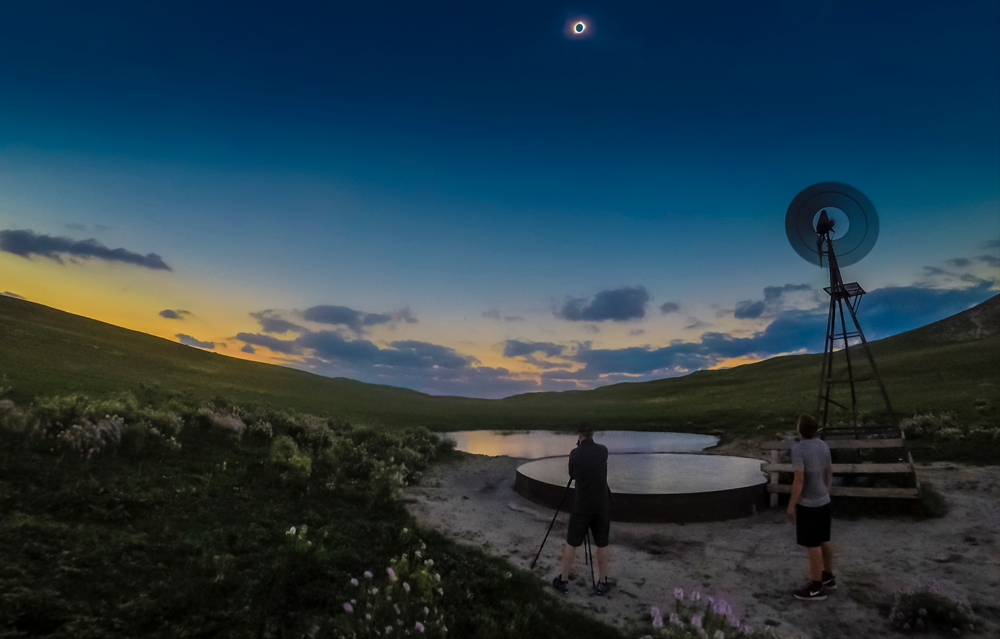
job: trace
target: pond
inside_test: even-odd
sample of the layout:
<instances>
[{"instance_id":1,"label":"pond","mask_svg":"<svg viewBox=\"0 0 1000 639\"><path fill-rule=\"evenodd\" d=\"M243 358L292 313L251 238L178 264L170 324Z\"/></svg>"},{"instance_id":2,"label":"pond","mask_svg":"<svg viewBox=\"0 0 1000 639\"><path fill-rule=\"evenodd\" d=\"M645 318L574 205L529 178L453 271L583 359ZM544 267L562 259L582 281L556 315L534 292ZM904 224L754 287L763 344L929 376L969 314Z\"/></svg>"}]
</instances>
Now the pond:
<instances>
[{"instance_id":1,"label":"pond","mask_svg":"<svg viewBox=\"0 0 1000 639\"><path fill-rule=\"evenodd\" d=\"M506 456L529 459L566 455L576 446L577 434L569 432L537 431L461 431L440 434L455 441L457 450L469 453L491 456ZM713 436L684 433L625 431L599 431L594 434L594 441L607 446L609 453L670 453L699 452L717 444L719 439Z\"/></svg>"},{"instance_id":2,"label":"pond","mask_svg":"<svg viewBox=\"0 0 1000 639\"><path fill-rule=\"evenodd\" d=\"M728 456L681 454L616 454L608 457L608 484L613 493L640 494L677 494L721 491L766 483L760 460ZM568 479L568 456L536 460L522 465L516 471L533 480L564 487Z\"/></svg>"}]
</instances>

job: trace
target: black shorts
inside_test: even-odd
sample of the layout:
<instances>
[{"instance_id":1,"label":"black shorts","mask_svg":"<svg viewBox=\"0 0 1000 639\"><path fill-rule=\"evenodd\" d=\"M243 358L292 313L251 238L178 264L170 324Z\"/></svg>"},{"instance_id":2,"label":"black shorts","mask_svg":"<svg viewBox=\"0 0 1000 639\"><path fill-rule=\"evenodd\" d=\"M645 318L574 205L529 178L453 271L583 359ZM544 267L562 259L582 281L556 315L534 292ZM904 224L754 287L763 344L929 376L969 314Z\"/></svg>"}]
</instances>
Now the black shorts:
<instances>
[{"instance_id":1,"label":"black shorts","mask_svg":"<svg viewBox=\"0 0 1000 639\"><path fill-rule=\"evenodd\" d=\"M824 542L830 542L831 518L831 503L816 507L807 507L800 505L796 505L796 528L797 544L809 548L818 547Z\"/></svg>"},{"instance_id":2,"label":"black shorts","mask_svg":"<svg viewBox=\"0 0 1000 639\"><path fill-rule=\"evenodd\" d=\"M570 546L579 547L583 542L588 529L592 531L594 545L598 547L606 547L609 542L610 520L609 512L581 514L572 513L569 521L566 541Z\"/></svg>"}]
</instances>

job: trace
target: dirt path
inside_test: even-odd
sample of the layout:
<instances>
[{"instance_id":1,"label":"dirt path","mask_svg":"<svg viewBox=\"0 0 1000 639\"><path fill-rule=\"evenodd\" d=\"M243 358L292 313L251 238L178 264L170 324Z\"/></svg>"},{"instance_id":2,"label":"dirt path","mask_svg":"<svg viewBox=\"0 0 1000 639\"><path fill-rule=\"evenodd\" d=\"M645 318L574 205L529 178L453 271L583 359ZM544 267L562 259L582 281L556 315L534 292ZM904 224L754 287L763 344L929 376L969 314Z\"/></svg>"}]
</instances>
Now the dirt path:
<instances>
[{"instance_id":1,"label":"dirt path","mask_svg":"<svg viewBox=\"0 0 1000 639\"><path fill-rule=\"evenodd\" d=\"M785 523L783 511L772 509L753 518L701 524L612 524L613 572L618 586L606 599L590 596L590 573L580 554L568 601L607 622L621 626L629 621L647 621L651 604L669 608L675 586L727 599L738 617L753 626L770 625L779 637L898 637L884 617L895 591L911 588L926 589L935 581L938 587L985 609L983 638L1000 635L1000 468L937 463L917 466L921 481L932 481L951 507L947 518L918 521L907 517L834 521L835 570L840 586L826 602L799 602L789 594L804 583L807 568L804 551L795 545L793 526ZM513 492L515 468L526 460L468 455L460 461L437 465L425 475L420 485L406 490L410 511L422 524L436 528L457 541L505 558L527 570L553 515L552 510L532 504ZM541 580L550 581L556 572L568 515L560 514L534 571ZM717 452L752 455L745 444L732 444Z\"/></svg>"}]
</instances>

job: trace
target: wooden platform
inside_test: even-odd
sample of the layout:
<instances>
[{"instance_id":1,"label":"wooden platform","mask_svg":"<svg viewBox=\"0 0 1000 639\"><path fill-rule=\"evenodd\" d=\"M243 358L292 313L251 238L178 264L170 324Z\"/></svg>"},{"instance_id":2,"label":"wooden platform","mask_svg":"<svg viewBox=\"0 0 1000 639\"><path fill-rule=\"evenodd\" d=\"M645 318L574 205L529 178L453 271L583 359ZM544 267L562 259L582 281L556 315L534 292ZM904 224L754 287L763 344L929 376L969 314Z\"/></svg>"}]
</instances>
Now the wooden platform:
<instances>
[{"instance_id":1,"label":"wooden platform","mask_svg":"<svg viewBox=\"0 0 1000 639\"><path fill-rule=\"evenodd\" d=\"M825 429L820 435L830 449L833 461L832 468L835 477L844 477L846 485L833 485L829 493L834 497L852 497L906 499L920 498L920 486L915 471L912 456L906 448L905 435L897 428L856 428ZM778 494L790 494L794 470L790 461L782 462L780 458L796 444L797 440L788 440L763 443L760 448L770 452L771 461L762 463L761 470L770 474L770 480L767 486L771 507L778 506ZM906 485L894 487L872 487L849 485L856 483L861 475L880 475ZM881 459L844 461L844 457L867 457L881 457Z\"/></svg>"}]
</instances>

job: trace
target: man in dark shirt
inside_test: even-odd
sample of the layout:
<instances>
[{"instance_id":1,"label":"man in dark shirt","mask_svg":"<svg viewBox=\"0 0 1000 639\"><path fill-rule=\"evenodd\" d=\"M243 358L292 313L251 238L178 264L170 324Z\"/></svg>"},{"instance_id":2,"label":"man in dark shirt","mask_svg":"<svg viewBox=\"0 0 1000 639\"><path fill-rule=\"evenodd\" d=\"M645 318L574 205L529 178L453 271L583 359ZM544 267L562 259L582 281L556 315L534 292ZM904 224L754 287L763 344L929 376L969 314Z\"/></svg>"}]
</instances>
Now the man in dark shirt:
<instances>
[{"instance_id":1,"label":"man in dark shirt","mask_svg":"<svg viewBox=\"0 0 1000 639\"><path fill-rule=\"evenodd\" d=\"M574 563L577 549L583 542L588 529L593 533L599 579L593 591L601 597L608 592L609 554L608 543L609 537L611 492L607 482L607 469L608 451L606 447L593 441L593 427L585 422L578 427L578 445L569 456L569 475L575 482L575 499L569 522L566 541L561 562L561 573L553 581L553 586L564 594L568 593L568 579Z\"/></svg>"}]
</instances>

